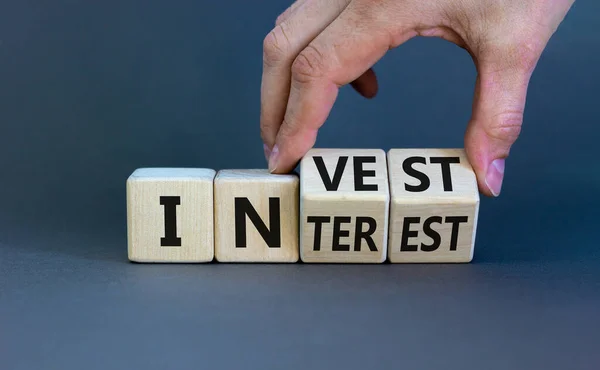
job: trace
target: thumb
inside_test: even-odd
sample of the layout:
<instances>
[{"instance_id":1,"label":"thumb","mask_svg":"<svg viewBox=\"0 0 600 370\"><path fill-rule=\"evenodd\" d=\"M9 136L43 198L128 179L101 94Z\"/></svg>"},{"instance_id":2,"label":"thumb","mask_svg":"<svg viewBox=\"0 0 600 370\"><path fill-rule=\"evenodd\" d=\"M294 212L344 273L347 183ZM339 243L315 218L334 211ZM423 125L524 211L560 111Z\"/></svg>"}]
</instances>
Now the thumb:
<instances>
[{"instance_id":1,"label":"thumb","mask_svg":"<svg viewBox=\"0 0 600 370\"><path fill-rule=\"evenodd\" d=\"M473 105L472 116L465 134L465 149L470 162L476 174L480 192L488 196L496 197L500 194L504 177L505 161L509 154L511 148L517 139L521 131L527 91L529 80L535 64L535 59L530 62L518 64L513 63L507 67L488 62L478 67L479 72L476 83Z\"/></svg>"}]
</instances>

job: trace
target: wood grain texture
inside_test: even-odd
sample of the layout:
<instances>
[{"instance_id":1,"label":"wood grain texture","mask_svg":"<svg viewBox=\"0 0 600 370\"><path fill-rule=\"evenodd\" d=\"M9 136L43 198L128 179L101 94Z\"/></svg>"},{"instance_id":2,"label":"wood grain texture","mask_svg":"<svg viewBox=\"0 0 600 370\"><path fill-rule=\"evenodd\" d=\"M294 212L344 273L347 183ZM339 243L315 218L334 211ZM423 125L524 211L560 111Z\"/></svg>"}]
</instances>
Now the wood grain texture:
<instances>
[{"instance_id":1,"label":"wood grain texture","mask_svg":"<svg viewBox=\"0 0 600 370\"><path fill-rule=\"evenodd\" d=\"M214 182L215 200L215 256L218 262L251 262L292 263L299 261L298 240L299 180L296 174L279 175L271 174L266 170L256 169L245 169L243 170L223 170L218 172ZM259 219L253 220L251 214L255 212ZM279 223L276 222L278 212ZM245 236L242 234L245 227ZM265 234L264 238L260 230Z\"/></svg>"},{"instance_id":2,"label":"wood grain texture","mask_svg":"<svg viewBox=\"0 0 600 370\"><path fill-rule=\"evenodd\" d=\"M216 171L208 169L166 168L142 168L134 171L126 182L127 196L128 244L129 260L139 262L199 263L212 261L214 256L213 189L213 181ZM175 227L173 236L180 239L180 243L172 242L173 238L169 237L166 219L174 221ZM176 197L166 201L167 204L161 204L161 197ZM173 210L171 219L166 216Z\"/></svg>"},{"instance_id":3,"label":"wood grain texture","mask_svg":"<svg viewBox=\"0 0 600 370\"><path fill-rule=\"evenodd\" d=\"M469 263L473 257L480 199L475 174L463 149L393 149L387 152L391 199L388 259L394 263Z\"/></svg>"},{"instance_id":4,"label":"wood grain texture","mask_svg":"<svg viewBox=\"0 0 600 370\"><path fill-rule=\"evenodd\" d=\"M387 257L387 239L389 204L389 188L385 151L378 149L312 149L302 159L300 165L300 226L300 256L302 261L312 263L382 263Z\"/></svg>"}]
</instances>

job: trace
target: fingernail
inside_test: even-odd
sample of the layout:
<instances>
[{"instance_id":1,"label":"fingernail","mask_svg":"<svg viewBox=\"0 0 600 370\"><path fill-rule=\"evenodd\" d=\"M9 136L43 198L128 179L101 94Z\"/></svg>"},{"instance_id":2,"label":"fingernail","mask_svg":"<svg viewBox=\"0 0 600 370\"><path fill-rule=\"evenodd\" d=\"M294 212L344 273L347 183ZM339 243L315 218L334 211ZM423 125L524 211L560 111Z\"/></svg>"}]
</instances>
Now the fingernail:
<instances>
[{"instance_id":1,"label":"fingernail","mask_svg":"<svg viewBox=\"0 0 600 370\"><path fill-rule=\"evenodd\" d=\"M270 148L265 144L263 144L263 148L266 161L268 162L270 158L271 152Z\"/></svg>"},{"instance_id":2,"label":"fingernail","mask_svg":"<svg viewBox=\"0 0 600 370\"><path fill-rule=\"evenodd\" d=\"M270 154L268 168L269 168L269 172L274 172L277 167L279 154L279 150L277 145L276 144Z\"/></svg>"},{"instance_id":3,"label":"fingernail","mask_svg":"<svg viewBox=\"0 0 600 370\"><path fill-rule=\"evenodd\" d=\"M504 158L495 160L489 165L486 176L485 181L486 184L494 196L495 197L499 196L502 186L503 178L504 176L505 162Z\"/></svg>"}]
</instances>

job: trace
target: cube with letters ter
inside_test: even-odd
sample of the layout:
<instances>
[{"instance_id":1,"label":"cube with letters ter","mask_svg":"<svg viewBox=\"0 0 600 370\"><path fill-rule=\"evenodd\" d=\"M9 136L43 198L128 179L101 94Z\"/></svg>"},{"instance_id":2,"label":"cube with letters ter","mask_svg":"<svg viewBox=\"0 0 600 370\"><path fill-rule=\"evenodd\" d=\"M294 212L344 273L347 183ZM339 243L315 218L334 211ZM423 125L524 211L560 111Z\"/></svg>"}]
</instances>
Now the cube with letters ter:
<instances>
[{"instance_id":1,"label":"cube with letters ter","mask_svg":"<svg viewBox=\"0 0 600 370\"><path fill-rule=\"evenodd\" d=\"M390 191L391 197L388 259L393 263L466 263L471 261L473 256L479 205L479 194L475 174L463 149L393 149L388 152L388 168L390 179Z\"/></svg>"},{"instance_id":2,"label":"cube with letters ter","mask_svg":"<svg viewBox=\"0 0 600 370\"><path fill-rule=\"evenodd\" d=\"M155 262L176 263L211 262L214 255L213 230L213 180L216 172L211 169L165 168L142 168L134 171L126 181L128 234L128 252L129 260L137 262Z\"/></svg>"},{"instance_id":3,"label":"cube with letters ter","mask_svg":"<svg viewBox=\"0 0 600 370\"><path fill-rule=\"evenodd\" d=\"M326 263L381 263L385 261L387 253L387 239L389 204L389 190L385 151L378 149L311 149L300 162L301 179L300 190L300 255L303 262Z\"/></svg>"},{"instance_id":4,"label":"cube with letters ter","mask_svg":"<svg viewBox=\"0 0 600 370\"><path fill-rule=\"evenodd\" d=\"M249 262L290 263L297 262L299 258L298 243L298 220L299 180L297 174L270 174L267 170L255 169L246 169L242 170L222 170L218 172L214 182L215 200L215 259L220 262Z\"/></svg>"}]
</instances>

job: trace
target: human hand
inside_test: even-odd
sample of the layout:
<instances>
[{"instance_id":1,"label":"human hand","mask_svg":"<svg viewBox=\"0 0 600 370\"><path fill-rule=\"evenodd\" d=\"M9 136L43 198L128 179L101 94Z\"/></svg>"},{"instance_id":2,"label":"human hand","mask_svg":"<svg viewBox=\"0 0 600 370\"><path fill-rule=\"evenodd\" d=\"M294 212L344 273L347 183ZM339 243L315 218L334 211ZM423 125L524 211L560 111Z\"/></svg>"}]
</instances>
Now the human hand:
<instances>
[{"instance_id":1,"label":"human hand","mask_svg":"<svg viewBox=\"0 0 600 370\"><path fill-rule=\"evenodd\" d=\"M375 96L377 89L376 77L371 67L389 50L416 36L441 37L465 49L472 57L478 72L471 117L465 136L465 149L476 174L480 192L488 196L499 196L502 184L505 160L521 129L527 89L531 75L548 41L563 20L575 0L298 0L276 19L276 26L264 39L264 67L261 94L261 134L271 173L285 173L291 171L306 152L314 145L318 130L326 120L342 85L350 84L367 99Z\"/></svg>"}]
</instances>

